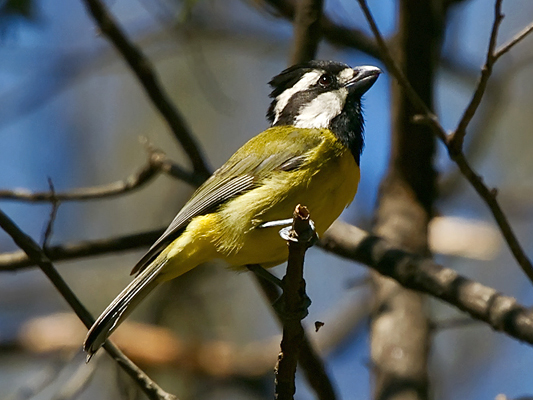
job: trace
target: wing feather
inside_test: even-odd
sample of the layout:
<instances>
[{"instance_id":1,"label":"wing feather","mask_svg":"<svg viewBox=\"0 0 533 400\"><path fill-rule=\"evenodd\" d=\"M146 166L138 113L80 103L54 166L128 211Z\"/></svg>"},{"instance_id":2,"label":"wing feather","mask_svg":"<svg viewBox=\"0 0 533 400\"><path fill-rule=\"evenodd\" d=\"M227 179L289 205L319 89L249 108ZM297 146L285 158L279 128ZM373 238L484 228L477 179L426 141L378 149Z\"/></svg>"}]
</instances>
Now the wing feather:
<instances>
[{"instance_id":1,"label":"wing feather","mask_svg":"<svg viewBox=\"0 0 533 400\"><path fill-rule=\"evenodd\" d=\"M268 130L252 139L242 147L198 189L177 215L163 234L150 248L132 270L132 274L140 272L154 260L166 246L178 237L194 217L212 212L222 204L235 197L260 185L263 179L278 171L290 172L300 168L305 162L308 152L318 144L321 140L319 132L309 135L309 129L306 135L302 135L302 131L295 128L283 127L275 127Z\"/></svg>"}]
</instances>

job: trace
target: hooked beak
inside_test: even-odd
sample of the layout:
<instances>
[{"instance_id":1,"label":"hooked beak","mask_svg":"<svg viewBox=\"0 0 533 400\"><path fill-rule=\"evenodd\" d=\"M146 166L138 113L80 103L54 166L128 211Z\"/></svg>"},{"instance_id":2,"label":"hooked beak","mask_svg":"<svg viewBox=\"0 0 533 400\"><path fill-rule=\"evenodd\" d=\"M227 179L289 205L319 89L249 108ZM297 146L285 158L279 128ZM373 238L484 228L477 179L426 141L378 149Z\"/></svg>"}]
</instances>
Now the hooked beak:
<instances>
[{"instance_id":1,"label":"hooked beak","mask_svg":"<svg viewBox=\"0 0 533 400\"><path fill-rule=\"evenodd\" d=\"M353 68L354 72L353 78L346 82L345 87L352 93L356 93L362 95L371 88L379 76L383 72L379 68L372 66L362 66Z\"/></svg>"}]
</instances>

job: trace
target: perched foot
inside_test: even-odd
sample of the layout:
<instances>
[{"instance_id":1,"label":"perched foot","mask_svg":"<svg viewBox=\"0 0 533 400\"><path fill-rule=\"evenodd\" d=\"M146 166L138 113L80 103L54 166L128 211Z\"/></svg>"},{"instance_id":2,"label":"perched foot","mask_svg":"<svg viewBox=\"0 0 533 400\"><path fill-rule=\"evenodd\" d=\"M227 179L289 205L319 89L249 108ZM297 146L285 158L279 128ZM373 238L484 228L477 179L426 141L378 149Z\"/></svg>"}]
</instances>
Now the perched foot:
<instances>
[{"instance_id":1,"label":"perched foot","mask_svg":"<svg viewBox=\"0 0 533 400\"><path fill-rule=\"evenodd\" d=\"M280 231L280 235L283 239L288 240L294 240L289 233L293 228L292 224L294 220L291 218L289 219L278 220L265 222L261 224L256 228L261 229L276 227L281 227ZM308 247L312 247L319 239L318 234L316 234L314 223L312 220L309 220L310 229L310 233L312 236L309 241Z\"/></svg>"},{"instance_id":2,"label":"perched foot","mask_svg":"<svg viewBox=\"0 0 533 400\"><path fill-rule=\"evenodd\" d=\"M250 265L246 265L247 269L254 273L257 276L271 283L272 283L283 290L283 281L271 273L269 272L260 265L258 264L248 264Z\"/></svg>"},{"instance_id":3,"label":"perched foot","mask_svg":"<svg viewBox=\"0 0 533 400\"><path fill-rule=\"evenodd\" d=\"M282 290L282 294L272 303L272 306L278 315L282 320L295 320L293 319L302 320L308 315L308 309L311 304L311 300L307 295L305 291L305 286L300 290L301 306L296 312L290 313L287 312L285 303L284 286L284 281L275 276L259 265L253 264L246 267L257 276L270 282L277 286Z\"/></svg>"}]
</instances>

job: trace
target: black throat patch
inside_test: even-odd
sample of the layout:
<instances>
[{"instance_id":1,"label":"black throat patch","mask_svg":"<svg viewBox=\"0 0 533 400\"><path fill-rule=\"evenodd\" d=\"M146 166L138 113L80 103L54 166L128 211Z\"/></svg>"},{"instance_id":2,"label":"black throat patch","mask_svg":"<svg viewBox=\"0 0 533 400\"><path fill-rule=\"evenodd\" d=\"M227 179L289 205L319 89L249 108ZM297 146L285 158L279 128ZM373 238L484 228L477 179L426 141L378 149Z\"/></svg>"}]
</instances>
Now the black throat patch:
<instances>
[{"instance_id":1,"label":"black throat patch","mask_svg":"<svg viewBox=\"0 0 533 400\"><path fill-rule=\"evenodd\" d=\"M358 166L360 163L360 158L364 145L364 134L363 136L364 123L362 114L360 97L348 96L346 103L342 112L330 122L330 129L345 146L350 150Z\"/></svg>"}]
</instances>

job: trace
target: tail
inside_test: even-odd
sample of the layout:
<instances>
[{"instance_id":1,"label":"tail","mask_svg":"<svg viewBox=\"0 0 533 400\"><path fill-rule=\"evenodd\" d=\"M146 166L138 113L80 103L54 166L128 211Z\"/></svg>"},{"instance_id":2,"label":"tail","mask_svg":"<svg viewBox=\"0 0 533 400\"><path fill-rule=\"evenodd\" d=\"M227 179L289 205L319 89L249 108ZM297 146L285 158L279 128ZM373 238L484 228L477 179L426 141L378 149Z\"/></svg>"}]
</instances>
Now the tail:
<instances>
[{"instance_id":1,"label":"tail","mask_svg":"<svg viewBox=\"0 0 533 400\"><path fill-rule=\"evenodd\" d=\"M157 276L168 260L164 259L149 266L138 275L134 279L112 302L97 319L90 329L86 337L83 347L87 355L87 363L92 356L104 343L111 334L120 324L135 308L158 284Z\"/></svg>"}]
</instances>

